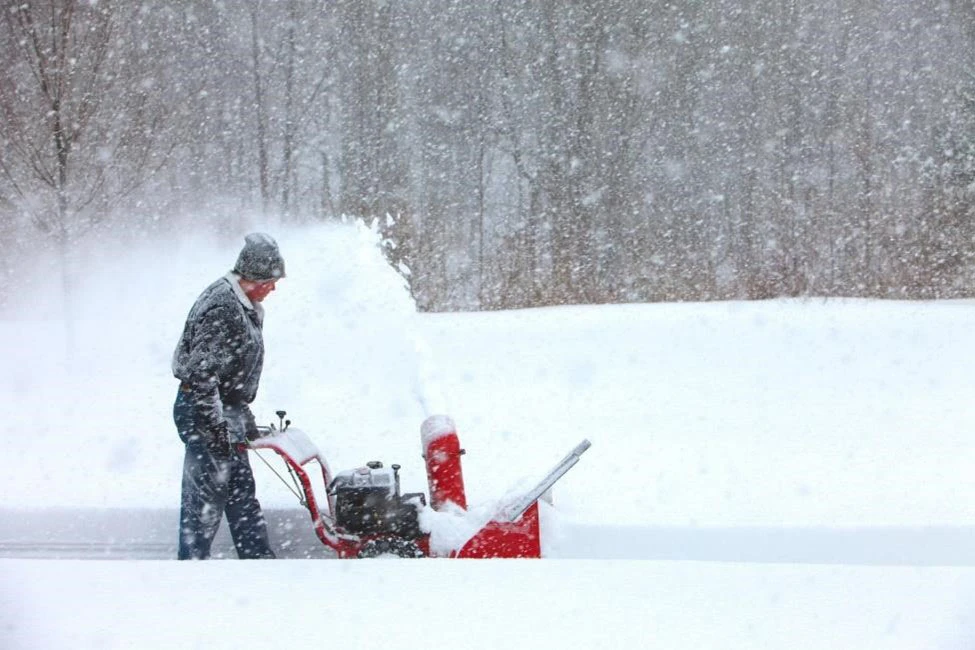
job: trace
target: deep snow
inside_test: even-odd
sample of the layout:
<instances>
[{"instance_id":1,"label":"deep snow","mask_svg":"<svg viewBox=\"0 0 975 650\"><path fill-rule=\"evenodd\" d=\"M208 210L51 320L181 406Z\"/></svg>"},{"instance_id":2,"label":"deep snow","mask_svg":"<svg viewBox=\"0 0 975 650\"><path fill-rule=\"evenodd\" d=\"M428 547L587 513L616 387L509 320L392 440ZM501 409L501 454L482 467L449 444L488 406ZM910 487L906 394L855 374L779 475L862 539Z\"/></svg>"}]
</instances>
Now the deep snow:
<instances>
[{"instance_id":1,"label":"deep snow","mask_svg":"<svg viewBox=\"0 0 975 650\"><path fill-rule=\"evenodd\" d=\"M481 647L583 647L756 648L972 647L975 573L966 567L866 566L860 555L828 565L777 564L754 543L757 562L658 562L643 543L658 528L713 531L716 547L743 530L794 531L973 526L972 415L975 303L825 300L569 307L477 314L416 314L403 281L383 261L370 228L348 224L274 231L288 262L288 277L266 301L267 364L254 413L267 424L279 407L317 442L334 469L352 468L372 459L401 463L404 491L427 491L419 437L425 415L448 412L460 427L468 501L481 506L528 485L584 437L594 446L555 488L555 508L546 512L543 562L503 561L337 562L298 559L278 563L0 560L0 627L9 648L108 647L230 647L234 630L245 630L245 647L327 644ZM4 366L0 397L11 441L0 463L0 488L6 508L176 508L182 455L169 415L175 388L168 360L195 295L232 265L242 237L217 242L192 238L162 251L104 242L83 263L73 328L65 330L56 296L43 273L25 277L21 301L0 320ZM266 507L293 507L293 496L257 463L259 495Z\"/></svg>"}]
</instances>

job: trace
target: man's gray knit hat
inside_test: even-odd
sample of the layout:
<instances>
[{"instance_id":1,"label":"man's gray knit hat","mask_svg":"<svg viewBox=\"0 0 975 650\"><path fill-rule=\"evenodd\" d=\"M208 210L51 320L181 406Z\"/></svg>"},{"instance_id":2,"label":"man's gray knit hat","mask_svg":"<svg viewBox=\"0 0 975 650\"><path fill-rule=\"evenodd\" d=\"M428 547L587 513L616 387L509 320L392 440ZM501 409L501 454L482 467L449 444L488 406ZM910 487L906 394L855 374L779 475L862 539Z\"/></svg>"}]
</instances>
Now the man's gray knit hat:
<instances>
[{"instance_id":1,"label":"man's gray knit hat","mask_svg":"<svg viewBox=\"0 0 975 650\"><path fill-rule=\"evenodd\" d=\"M240 253L233 271L248 280L260 282L280 279L285 277L285 264L275 240L269 235L262 233L252 233L245 236L245 244Z\"/></svg>"}]
</instances>

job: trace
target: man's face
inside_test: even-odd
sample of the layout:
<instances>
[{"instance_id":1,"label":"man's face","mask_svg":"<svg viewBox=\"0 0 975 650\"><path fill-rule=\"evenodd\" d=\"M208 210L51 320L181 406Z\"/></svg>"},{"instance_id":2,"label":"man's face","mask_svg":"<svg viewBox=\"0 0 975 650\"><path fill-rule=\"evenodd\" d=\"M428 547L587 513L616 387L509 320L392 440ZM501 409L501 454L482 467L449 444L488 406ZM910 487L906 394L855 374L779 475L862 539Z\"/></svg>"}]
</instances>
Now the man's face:
<instances>
[{"instance_id":1,"label":"man's face","mask_svg":"<svg viewBox=\"0 0 975 650\"><path fill-rule=\"evenodd\" d=\"M273 290L274 292L277 279L264 282L253 282L250 288L244 291L250 301L256 303L262 302Z\"/></svg>"}]
</instances>

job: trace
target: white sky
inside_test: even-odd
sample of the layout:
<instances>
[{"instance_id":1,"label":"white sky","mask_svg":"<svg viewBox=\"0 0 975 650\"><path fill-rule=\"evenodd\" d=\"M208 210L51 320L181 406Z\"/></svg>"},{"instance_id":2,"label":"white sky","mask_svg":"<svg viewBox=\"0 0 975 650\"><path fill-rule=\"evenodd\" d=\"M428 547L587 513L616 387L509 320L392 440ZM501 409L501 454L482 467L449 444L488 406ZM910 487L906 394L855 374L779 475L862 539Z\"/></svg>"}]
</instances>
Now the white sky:
<instances>
[{"instance_id":1,"label":"white sky","mask_svg":"<svg viewBox=\"0 0 975 650\"><path fill-rule=\"evenodd\" d=\"M403 491L427 491L418 430L425 415L448 412L459 426L468 498L473 505L489 504L541 475L584 437L594 446L555 488L555 508L544 513L546 559L540 562L435 560L222 562L0 560L0 624L5 648L248 647L329 645L482 648L510 647L813 648L962 648L974 644L975 571L963 567L870 566L851 556L831 564L653 561L643 542L655 528L712 529L846 530L852 527L975 525L972 445L975 302L820 301L572 307L480 314L417 314L401 280L382 260L369 229L349 225L274 232L288 262L288 277L266 301L266 369L254 411L268 424L279 407L317 442L335 471L376 459L402 464ZM177 507L182 450L170 419L175 386L168 362L186 314L197 293L231 266L243 238L216 243L193 239L160 253L137 245L86 253L74 326L66 336L55 295L40 276L25 278L23 300L0 319L1 400L11 443L0 461L0 491L4 508ZM259 495L266 507L293 506L294 498L269 474L258 468Z\"/></svg>"}]
</instances>

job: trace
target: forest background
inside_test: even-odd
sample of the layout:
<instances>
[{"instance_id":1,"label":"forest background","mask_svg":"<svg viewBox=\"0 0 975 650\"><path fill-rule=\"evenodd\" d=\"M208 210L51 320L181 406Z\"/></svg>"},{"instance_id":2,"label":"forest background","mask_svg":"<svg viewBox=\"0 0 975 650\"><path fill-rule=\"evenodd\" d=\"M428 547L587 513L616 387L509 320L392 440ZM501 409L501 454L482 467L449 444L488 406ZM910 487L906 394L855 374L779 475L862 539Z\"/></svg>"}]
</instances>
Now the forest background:
<instances>
[{"instance_id":1,"label":"forest background","mask_svg":"<svg viewBox=\"0 0 975 650\"><path fill-rule=\"evenodd\" d=\"M0 306L39 251L50 251L65 291L100 241L171 240L190 228L235 238L255 223L263 227L351 217L379 221L390 261L404 272L420 310L480 310L574 303L750 299L784 296L852 296L894 298L951 298L975 296L975 4L970 0L496 0L2 0L0 46Z\"/></svg>"}]
</instances>

